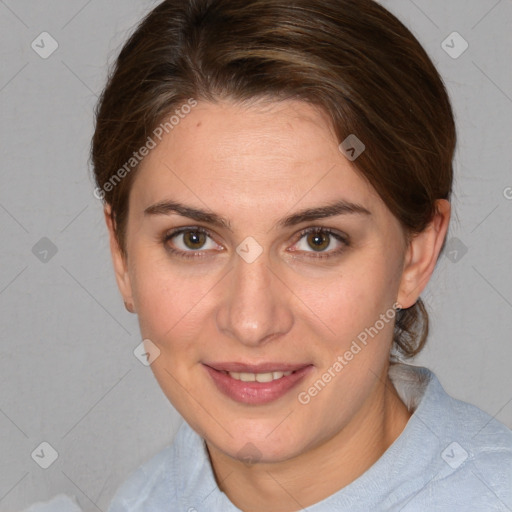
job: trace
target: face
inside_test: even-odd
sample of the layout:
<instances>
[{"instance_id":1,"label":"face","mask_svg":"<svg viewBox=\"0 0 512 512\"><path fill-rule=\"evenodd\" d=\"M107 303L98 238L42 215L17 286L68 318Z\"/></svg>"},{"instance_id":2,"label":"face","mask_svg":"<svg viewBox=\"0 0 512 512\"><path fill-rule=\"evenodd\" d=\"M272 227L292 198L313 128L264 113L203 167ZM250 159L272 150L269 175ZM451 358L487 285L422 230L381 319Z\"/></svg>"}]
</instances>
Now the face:
<instances>
[{"instance_id":1,"label":"face","mask_svg":"<svg viewBox=\"0 0 512 512\"><path fill-rule=\"evenodd\" d=\"M418 295L403 293L412 262L400 224L373 189L340 151L326 116L305 102L259 102L244 107L230 103L198 103L144 160L131 188L126 237L126 260L113 247L118 282L125 300L133 303L139 319L142 336L161 351L151 367L163 391L184 419L212 445L230 457L241 458L253 449L261 461L286 461L330 439L354 420L373 395L379 376L385 375L392 340L394 304L411 305Z\"/></svg>"}]
</instances>

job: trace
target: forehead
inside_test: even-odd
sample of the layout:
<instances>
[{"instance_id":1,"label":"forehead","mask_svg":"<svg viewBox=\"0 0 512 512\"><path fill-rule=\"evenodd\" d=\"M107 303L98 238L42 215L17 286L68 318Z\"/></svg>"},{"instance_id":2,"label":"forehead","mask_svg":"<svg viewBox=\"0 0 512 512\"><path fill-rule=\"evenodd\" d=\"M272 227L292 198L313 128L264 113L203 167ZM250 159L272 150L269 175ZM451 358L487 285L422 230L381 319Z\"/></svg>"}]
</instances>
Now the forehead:
<instances>
[{"instance_id":1,"label":"forehead","mask_svg":"<svg viewBox=\"0 0 512 512\"><path fill-rule=\"evenodd\" d=\"M262 212L291 207L300 201L302 207L316 202L335 201L341 197L356 202L369 204L380 200L373 189L338 149L338 143L327 114L304 102L296 101L273 102L260 101L247 105L224 102L214 103L200 102L172 128L142 162L132 189L133 201L144 205L164 199L166 194L185 196L197 204L198 200L205 204L226 205L235 204L242 208L253 208L256 204Z\"/></svg>"}]
</instances>

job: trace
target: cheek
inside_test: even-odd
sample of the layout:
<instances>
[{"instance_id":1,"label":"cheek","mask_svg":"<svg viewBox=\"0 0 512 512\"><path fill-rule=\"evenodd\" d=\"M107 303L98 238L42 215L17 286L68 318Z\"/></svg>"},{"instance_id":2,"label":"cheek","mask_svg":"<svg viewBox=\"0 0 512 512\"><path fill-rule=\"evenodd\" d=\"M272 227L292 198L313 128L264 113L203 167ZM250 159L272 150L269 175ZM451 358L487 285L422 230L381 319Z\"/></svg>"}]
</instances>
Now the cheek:
<instances>
[{"instance_id":1,"label":"cheek","mask_svg":"<svg viewBox=\"0 0 512 512\"><path fill-rule=\"evenodd\" d=\"M310 310L315 313L318 324L326 334L326 338L331 340L336 349L344 348L339 344L344 345L351 342L358 334L371 326L392 307L397 297L400 275L398 271L399 266L397 257L385 257L368 250L367 255L361 252L348 259L339 270L327 279L302 281L300 297Z\"/></svg>"},{"instance_id":2,"label":"cheek","mask_svg":"<svg viewBox=\"0 0 512 512\"><path fill-rule=\"evenodd\" d=\"M139 319L140 328L142 336L150 339L158 344L183 337L183 333L192 330L194 325L202 325L198 319L208 302L208 292L212 287L211 279L206 275L197 275L186 274L171 266L164 256L151 257L151 253L142 253L134 257L131 272L132 289Z\"/></svg>"},{"instance_id":3,"label":"cheek","mask_svg":"<svg viewBox=\"0 0 512 512\"><path fill-rule=\"evenodd\" d=\"M306 292L308 297L304 300L328 328L326 336L319 335L316 340L314 353L319 356L319 367L312 380L299 390L303 394L298 397L301 409L308 417L312 429L318 419L318 429L326 423L331 426L333 435L345 419L353 417L362 403L366 401L389 359L396 312L393 307L396 299L398 280L395 264L385 259L369 258L367 263L361 260L355 265L347 265L336 279L332 279L323 286L320 293L311 286Z\"/></svg>"},{"instance_id":4,"label":"cheek","mask_svg":"<svg viewBox=\"0 0 512 512\"><path fill-rule=\"evenodd\" d=\"M132 288L137 309L139 325L142 338L151 340L160 350L160 356L151 364L151 369L165 394L177 409L183 411L194 408L195 401L190 402L189 396L201 396L201 391L196 389L197 383L197 361L200 356L202 345L196 342L204 335L204 331L210 328L205 319L209 317L207 311L215 294L207 292L212 289L212 280L207 277L193 277L189 274L184 275L171 268L168 261L152 258L147 255L137 261L134 257L134 265L132 277Z\"/></svg>"}]
</instances>

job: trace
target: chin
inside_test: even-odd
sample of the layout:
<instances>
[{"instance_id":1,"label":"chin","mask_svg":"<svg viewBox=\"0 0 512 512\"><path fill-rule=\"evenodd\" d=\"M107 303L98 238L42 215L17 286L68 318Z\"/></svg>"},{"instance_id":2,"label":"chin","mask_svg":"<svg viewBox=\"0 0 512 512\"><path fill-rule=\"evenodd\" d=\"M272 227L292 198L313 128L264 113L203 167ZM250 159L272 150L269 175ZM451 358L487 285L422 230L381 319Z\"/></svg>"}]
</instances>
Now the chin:
<instances>
[{"instance_id":1,"label":"chin","mask_svg":"<svg viewBox=\"0 0 512 512\"><path fill-rule=\"evenodd\" d=\"M312 441L300 436L296 425L290 427L278 434L279 424L284 418L279 419L274 418L260 422L256 420L238 421L236 427L227 427L228 431L232 432L233 438L223 430L215 432L203 432L203 437L211 444L228 456L246 463L272 463L283 462L299 455L304 452ZM290 436L290 430L294 432Z\"/></svg>"}]
</instances>

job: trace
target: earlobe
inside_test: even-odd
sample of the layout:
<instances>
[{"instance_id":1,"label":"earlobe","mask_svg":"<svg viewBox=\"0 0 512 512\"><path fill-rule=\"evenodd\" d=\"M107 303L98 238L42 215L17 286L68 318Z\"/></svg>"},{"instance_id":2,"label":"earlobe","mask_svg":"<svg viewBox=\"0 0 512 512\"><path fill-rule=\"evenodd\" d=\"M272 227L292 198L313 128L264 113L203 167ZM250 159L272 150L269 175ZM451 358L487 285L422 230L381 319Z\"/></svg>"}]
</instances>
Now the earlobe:
<instances>
[{"instance_id":1,"label":"earlobe","mask_svg":"<svg viewBox=\"0 0 512 512\"><path fill-rule=\"evenodd\" d=\"M124 301L125 308L128 312L133 313L135 313L134 305L131 303Z\"/></svg>"},{"instance_id":2,"label":"earlobe","mask_svg":"<svg viewBox=\"0 0 512 512\"><path fill-rule=\"evenodd\" d=\"M104 215L109 234L110 248L117 284L123 299L125 307L129 312L134 313L136 312L132 293L132 289L125 255L121 249L115 232L115 222L111 213L111 209L110 205L106 205L104 209Z\"/></svg>"},{"instance_id":3,"label":"earlobe","mask_svg":"<svg viewBox=\"0 0 512 512\"><path fill-rule=\"evenodd\" d=\"M413 236L408 245L404 261L404 266L397 301L405 309L415 304L430 279L433 272L444 242L448 228L451 210L451 204L446 200L442 199L436 201L436 212L432 220L423 231Z\"/></svg>"}]
</instances>

